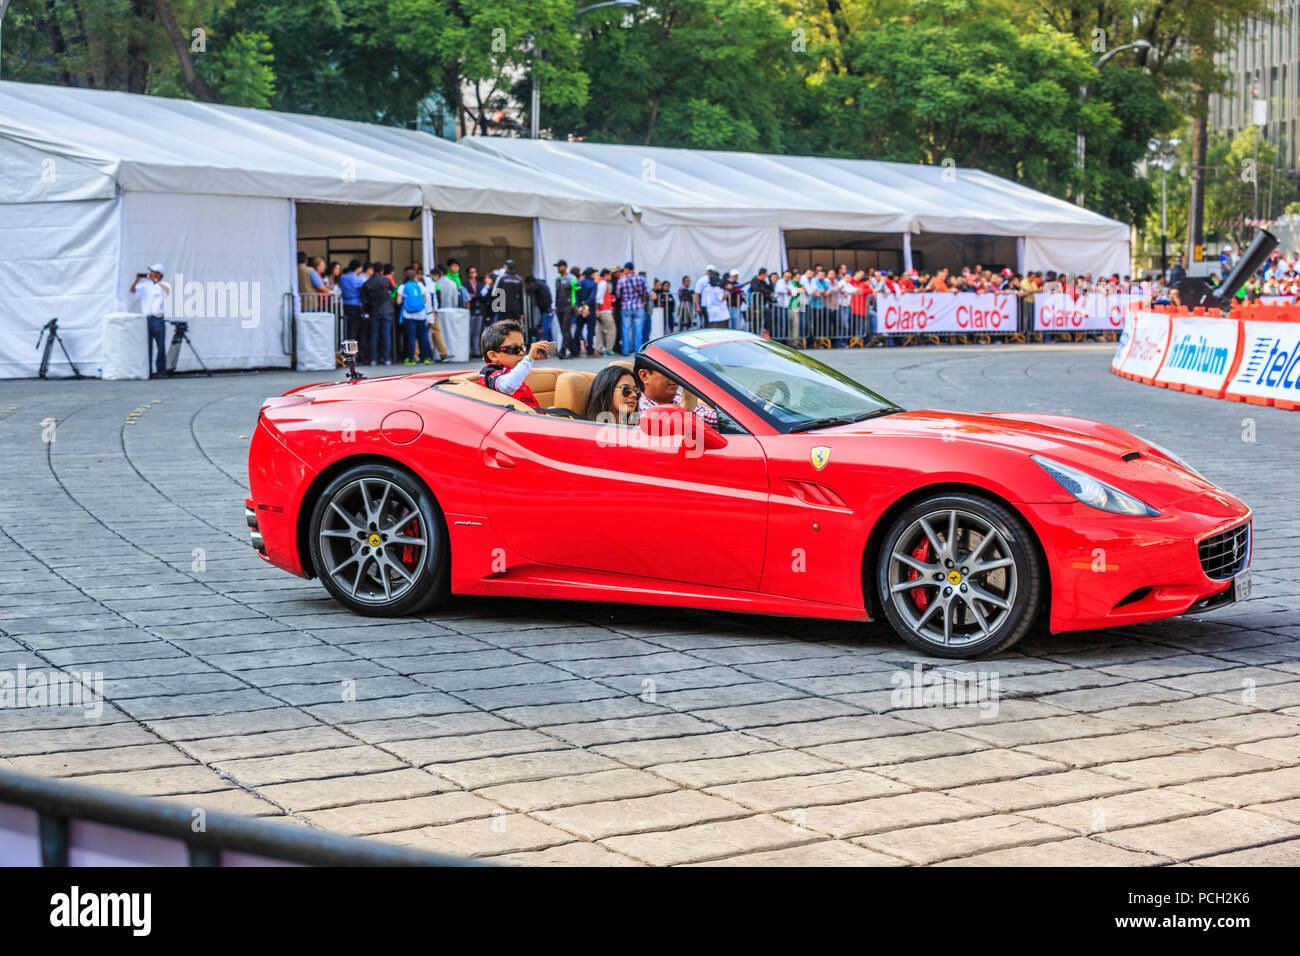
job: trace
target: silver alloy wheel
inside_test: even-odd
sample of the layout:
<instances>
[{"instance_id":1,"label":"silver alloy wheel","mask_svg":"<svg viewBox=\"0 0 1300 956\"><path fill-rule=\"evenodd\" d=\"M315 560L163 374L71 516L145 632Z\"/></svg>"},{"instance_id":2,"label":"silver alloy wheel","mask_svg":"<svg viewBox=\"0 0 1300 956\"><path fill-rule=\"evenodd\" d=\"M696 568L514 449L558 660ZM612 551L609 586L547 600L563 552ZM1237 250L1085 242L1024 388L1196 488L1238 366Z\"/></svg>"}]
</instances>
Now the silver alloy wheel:
<instances>
[{"instance_id":1,"label":"silver alloy wheel","mask_svg":"<svg viewBox=\"0 0 1300 956\"><path fill-rule=\"evenodd\" d=\"M898 537L891 552L887 578L890 599L896 611L915 634L930 643L956 647L968 645L989 637L1004 623L1014 607L1017 593L1017 574L1014 556L1003 535L985 518L966 510L942 509L919 517Z\"/></svg>"},{"instance_id":2,"label":"silver alloy wheel","mask_svg":"<svg viewBox=\"0 0 1300 956\"><path fill-rule=\"evenodd\" d=\"M330 500L320 522L318 545L326 566L324 570L343 591L357 601L372 604L388 604L405 596L415 584L428 559L429 548L427 531L417 505L401 487L383 478L362 478L341 487Z\"/></svg>"}]
</instances>

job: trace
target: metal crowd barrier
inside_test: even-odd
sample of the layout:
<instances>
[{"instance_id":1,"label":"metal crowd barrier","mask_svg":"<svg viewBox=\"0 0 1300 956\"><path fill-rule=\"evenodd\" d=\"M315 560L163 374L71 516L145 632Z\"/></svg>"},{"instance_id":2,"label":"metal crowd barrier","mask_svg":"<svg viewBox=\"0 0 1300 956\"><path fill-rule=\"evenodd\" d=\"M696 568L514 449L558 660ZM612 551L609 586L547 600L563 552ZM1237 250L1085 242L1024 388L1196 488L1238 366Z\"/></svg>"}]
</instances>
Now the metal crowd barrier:
<instances>
[{"instance_id":1,"label":"metal crowd barrier","mask_svg":"<svg viewBox=\"0 0 1300 956\"><path fill-rule=\"evenodd\" d=\"M153 865L225 866L294 864L313 866L473 866L485 864L337 834L289 823L277 823L218 811L200 810L202 795L195 795L193 807L173 800L133 796L59 780L0 770L0 866Z\"/></svg>"},{"instance_id":2,"label":"metal crowd barrier","mask_svg":"<svg viewBox=\"0 0 1300 956\"><path fill-rule=\"evenodd\" d=\"M1091 339L1113 340L1116 334L1102 331L1034 330L1034 294L1017 295L1017 326L1014 330L954 332L880 332L875 330L877 296L869 295L852 296L848 304L829 304L824 300L806 300L795 310L780 304L770 295L749 295L743 306L729 309L727 327L754 332L799 349L934 344L988 344L995 341L1024 342L1084 341ZM285 292L282 313L284 347L287 354L296 353L294 314L301 311L330 311L336 316L336 348L347 336L341 299L337 296L314 293L299 295ZM695 307L693 295L684 301L675 295L651 297L650 308L664 308L664 333L702 328L709 324ZM523 320L531 331L539 328L540 320L532 295L525 295ZM394 318L393 342L395 354L401 354L404 337ZM554 327L551 333L558 339L562 332Z\"/></svg>"}]
</instances>

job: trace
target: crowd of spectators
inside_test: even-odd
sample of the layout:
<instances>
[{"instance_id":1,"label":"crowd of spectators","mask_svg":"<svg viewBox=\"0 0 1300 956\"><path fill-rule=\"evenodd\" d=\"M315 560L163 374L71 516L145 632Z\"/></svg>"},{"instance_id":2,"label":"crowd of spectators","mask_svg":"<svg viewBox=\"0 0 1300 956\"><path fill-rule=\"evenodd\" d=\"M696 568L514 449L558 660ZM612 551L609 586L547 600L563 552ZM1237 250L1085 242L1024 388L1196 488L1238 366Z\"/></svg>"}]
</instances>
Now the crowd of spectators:
<instances>
[{"instance_id":1,"label":"crowd of spectators","mask_svg":"<svg viewBox=\"0 0 1300 956\"><path fill-rule=\"evenodd\" d=\"M341 306L345 336L359 341L362 362L438 363L448 356L437 318L438 309L463 308L469 312L471 352L477 357L482 329L493 321L512 319L522 322L532 340L552 341L552 358L589 358L634 354L650 336L651 315L661 309L665 332L702 327L724 327L757 332L799 345L814 337L828 337L841 344L850 337L869 336L877 298L901 293L998 293L1023 297L1040 293L1087 294L1132 294L1154 304L1178 304L1177 284L1187 274L1180 262L1169 273L1144 276L1076 274L968 266L957 269L856 270L819 264L801 270L761 268L745 279L738 269L724 270L710 264L696 277L683 276L678 283L648 276L631 262L606 267L570 265L565 259L554 262L555 281L519 275L512 260L482 276L451 258L427 275L418 260L395 276L392 264L352 261L345 265L299 254L299 279L303 308L331 308L332 298ZM1300 254L1276 252L1239 293L1240 297L1300 295ZM1236 260L1227 246L1220 260L1224 274Z\"/></svg>"}]
</instances>

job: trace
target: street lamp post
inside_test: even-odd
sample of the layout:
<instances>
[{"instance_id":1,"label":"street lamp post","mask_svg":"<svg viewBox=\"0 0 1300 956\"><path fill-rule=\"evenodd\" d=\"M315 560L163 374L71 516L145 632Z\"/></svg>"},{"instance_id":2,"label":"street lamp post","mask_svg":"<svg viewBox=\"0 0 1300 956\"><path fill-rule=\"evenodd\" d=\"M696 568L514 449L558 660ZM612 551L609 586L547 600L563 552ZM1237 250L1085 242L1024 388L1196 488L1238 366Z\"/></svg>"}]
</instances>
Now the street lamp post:
<instances>
[{"instance_id":1,"label":"street lamp post","mask_svg":"<svg viewBox=\"0 0 1300 956\"><path fill-rule=\"evenodd\" d=\"M1161 170L1161 271L1162 277L1167 275L1167 218L1166 173L1177 165L1177 151L1181 145L1181 139L1174 137L1169 139L1151 138L1146 146L1150 155L1149 162Z\"/></svg>"},{"instance_id":2,"label":"street lamp post","mask_svg":"<svg viewBox=\"0 0 1300 956\"><path fill-rule=\"evenodd\" d=\"M544 58L544 54L537 46L535 34L533 40L532 85L530 103L530 138L538 140L540 132L540 78L537 72L537 58ZM598 9L617 8L625 9L640 7L639 0L607 0L581 8L575 12L572 23L575 27L583 16Z\"/></svg>"},{"instance_id":3,"label":"street lamp post","mask_svg":"<svg viewBox=\"0 0 1300 956\"><path fill-rule=\"evenodd\" d=\"M1088 85L1080 85L1080 125L1076 135L1076 165L1080 171L1081 177L1085 167L1086 139L1082 125L1082 110L1088 99ZM1147 40L1138 40L1133 42L1116 47L1105 53L1094 62L1094 69L1099 71L1106 63L1118 53L1131 49L1149 49L1153 45ZM1081 184L1076 200L1077 205L1081 207L1085 205L1084 191Z\"/></svg>"}]
</instances>

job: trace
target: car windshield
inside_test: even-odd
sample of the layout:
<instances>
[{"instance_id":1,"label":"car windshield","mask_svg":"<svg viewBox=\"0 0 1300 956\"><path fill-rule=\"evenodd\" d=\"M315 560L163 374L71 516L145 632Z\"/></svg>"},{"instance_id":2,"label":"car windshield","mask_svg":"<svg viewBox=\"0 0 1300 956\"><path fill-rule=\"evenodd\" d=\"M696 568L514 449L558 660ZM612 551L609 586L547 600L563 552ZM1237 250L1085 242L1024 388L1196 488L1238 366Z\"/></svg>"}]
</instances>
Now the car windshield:
<instances>
[{"instance_id":1,"label":"car windshield","mask_svg":"<svg viewBox=\"0 0 1300 956\"><path fill-rule=\"evenodd\" d=\"M656 346L698 368L782 432L802 431L859 421L902 410L901 408L854 380L795 349L755 335L723 329L713 329L682 333L656 341Z\"/></svg>"}]
</instances>

